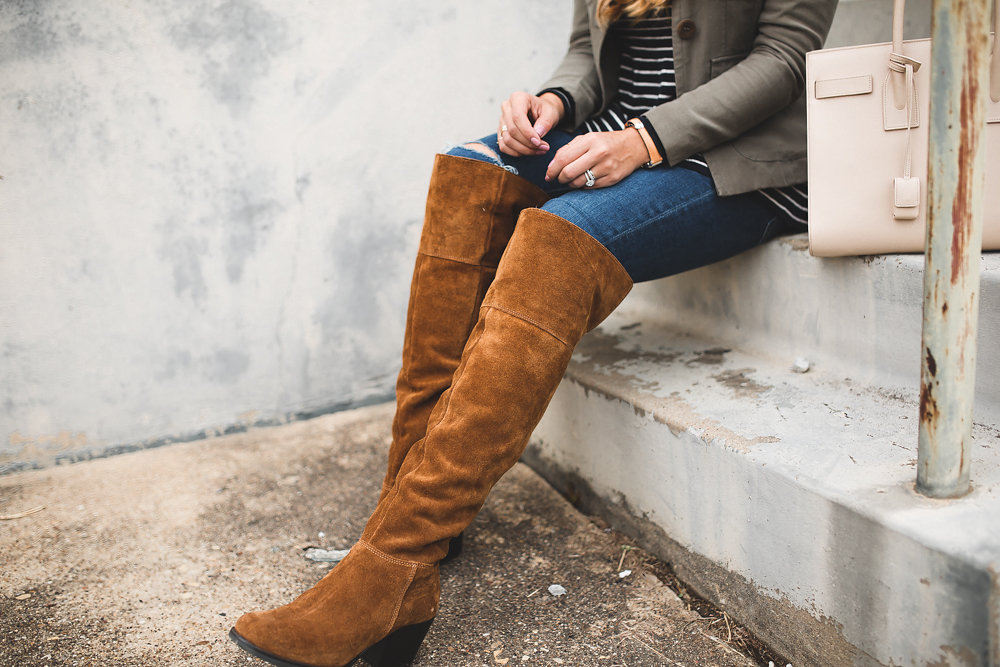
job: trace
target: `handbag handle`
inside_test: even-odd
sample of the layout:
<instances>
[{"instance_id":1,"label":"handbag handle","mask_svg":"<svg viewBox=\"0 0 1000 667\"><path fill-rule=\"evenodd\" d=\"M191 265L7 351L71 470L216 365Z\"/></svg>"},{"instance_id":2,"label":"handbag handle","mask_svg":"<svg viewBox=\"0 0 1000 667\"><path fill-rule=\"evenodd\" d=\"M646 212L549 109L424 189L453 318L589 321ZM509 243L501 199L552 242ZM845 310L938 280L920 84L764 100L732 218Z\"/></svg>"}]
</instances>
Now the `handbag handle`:
<instances>
[{"instance_id":1,"label":"handbag handle","mask_svg":"<svg viewBox=\"0 0 1000 667\"><path fill-rule=\"evenodd\" d=\"M890 68L893 72L892 78L894 91L894 97L897 109L904 109L906 98L906 88L905 67L906 63L912 64L914 73L919 69L920 63L902 55L904 17L905 11L905 0L894 0L892 38L892 56L890 56ZM992 50L990 70L990 97L993 102L1000 102L1000 8L994 0L993 5L993 29Z\"/></svg>"}]
</instances>

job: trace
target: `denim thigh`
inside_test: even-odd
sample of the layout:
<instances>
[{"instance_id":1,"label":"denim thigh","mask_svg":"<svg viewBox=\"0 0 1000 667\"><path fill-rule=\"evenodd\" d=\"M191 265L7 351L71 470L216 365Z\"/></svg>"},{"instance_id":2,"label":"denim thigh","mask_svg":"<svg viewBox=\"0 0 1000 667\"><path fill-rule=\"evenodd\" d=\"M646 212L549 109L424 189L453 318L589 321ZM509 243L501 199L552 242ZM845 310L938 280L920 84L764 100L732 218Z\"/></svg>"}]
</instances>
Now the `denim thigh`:
<instances>
[{"instance_id":1,"label":"denim thigh","mask_svg":"<svg viewBox=\"0 0 1000 667\"><path fill-rule=\"evenodd\" d=\"M571 140L576 134L553 131L546 136L552 150L545 155L517 157L500 154L495 134L478 141L500 156L498 160L463 146L448 150L449 154L495 163L532 182L554 197L541 207L575 224L602 244L619 260L635 283L669 276L729 258L790 230L763 198L754 193L723 197L717 195L711 178L690 169L664 165L651 169L639 169L613 186L593 189L577 189L544 181L544 174L554 152Z\"/></svg>"}]
</instances>

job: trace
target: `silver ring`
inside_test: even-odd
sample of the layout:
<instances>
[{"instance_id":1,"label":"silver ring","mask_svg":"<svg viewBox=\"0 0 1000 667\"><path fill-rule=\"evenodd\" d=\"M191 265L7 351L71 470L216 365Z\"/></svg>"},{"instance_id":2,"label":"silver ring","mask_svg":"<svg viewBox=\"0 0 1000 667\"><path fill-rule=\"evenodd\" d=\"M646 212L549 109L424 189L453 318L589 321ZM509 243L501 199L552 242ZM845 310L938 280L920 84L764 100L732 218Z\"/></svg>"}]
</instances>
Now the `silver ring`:
<instances>
[{"instance_id":1,"label":"silver ring","mask_svg":"<svg viewBox=\"0 0 1000 667\"><path fill-rule=\"evenodd\" d=\"M499 137L502 138L508 131L508 127L504 124L502 124L500 130Z\"/></svg>"},{"instance_id":2,"label":"silver ring","mask_svg":"<svg viewBox=\"0 0 1000 667\"><path fill-rule=\"evenodd\" d=\"M587 169L584 173L586 178L585 187L593 187L596 182L595 176L591 170Z\"/></svg>"}]
</instances>

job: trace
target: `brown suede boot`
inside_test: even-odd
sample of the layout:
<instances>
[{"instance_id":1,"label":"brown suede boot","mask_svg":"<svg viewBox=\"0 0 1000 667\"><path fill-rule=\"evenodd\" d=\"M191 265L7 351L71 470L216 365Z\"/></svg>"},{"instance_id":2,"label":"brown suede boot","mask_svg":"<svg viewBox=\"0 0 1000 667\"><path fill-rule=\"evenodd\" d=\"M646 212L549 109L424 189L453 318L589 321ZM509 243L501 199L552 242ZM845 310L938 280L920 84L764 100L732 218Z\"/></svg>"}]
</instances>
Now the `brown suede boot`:
<instances>
[{"instance_id":1,"label":"brown suede boot","mask_svg":"<svg viewBox=\"0 0 1000 667\"><path fill-rule=\"evenodd\" d=\"M433 409L426 435L408 451L394 484L371 517L358 544L322 581L290 604L272 611L244 615L229 634L241 647L275 665L320 667L344 667L360 655L377 667L406 664L413 658L437 608L439 592L437 563L444 554L449 538L459 534L473 519L499 477L517 461L567 367L572 351L582 335L605 318L632 287L628 274L605 248L570 222L538 209L527 209L522 214L490 288L450 386Z\"/></svg>"},{"instance_id":2,"label":"brown suede boot","mask_svg":"<svg viewBox=\"0 0 1000 667\"><path fill-rule=\"evenodd\" d=\"M412 279L400 374L396 386L396 408L387 468L380 497L384 498L395 481L397 473L411 446L424 436L431 410L451 381L487 290L522 209L539 206L549 198L543 191L524 179L490 163L448 155L437 155L432 173L421 239Z\"/></svg>"},{"instance_id":3,"label":"brown suede boot","mask_svg":"<svg viewBox=\"0 0 1000 667\"><path fill-rule=\"evenodd\" d=\"M437 566L406 562L389 556L362 540L319 582L291 603L270 611L244 614L228 634L247 653L280 667L341 667L352 663L362 655L374 667L408 665L413 659L436 614L440 590Z\"/></svg>"},{"instance_id":4,"label":"brown suede boot","mask_svg":"<svg viewBox=\"0 0 1000 667\"><path fill-rule=\"evenodd\" d=\"M401 559L424 563L437 562L446 549L448 539L457 535L474 519L493 484L517 461L560 381L579 338L606 318L630 290L632 281L617 259L602 245L570 222L538 208L523 211L452 381L430 415L427 435L412 448L399 472L398 481L370 519L361 537Z\"/></svg>"}]
</instances>

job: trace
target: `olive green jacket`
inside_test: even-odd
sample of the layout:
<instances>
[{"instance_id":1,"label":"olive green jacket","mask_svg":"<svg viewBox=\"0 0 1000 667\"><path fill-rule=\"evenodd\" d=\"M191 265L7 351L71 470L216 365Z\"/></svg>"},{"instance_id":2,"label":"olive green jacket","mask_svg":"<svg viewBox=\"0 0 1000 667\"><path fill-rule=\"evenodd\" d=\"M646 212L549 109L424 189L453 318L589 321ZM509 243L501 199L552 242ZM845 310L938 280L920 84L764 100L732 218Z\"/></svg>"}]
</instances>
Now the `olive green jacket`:
<instances>
[{"instance_id":1,"label":"olive green jacket","mask_svg":"<svg viewBox=\"0 0 1000 667\"><path fill-rule=\"evenodd\" d=\"M705 157L720 195L729 195L763 188L806 182L805 53L820 48L826 38L838 0L672 0L672 18L677 98L651 109L645 115L663 145L669 164L674 165L700 152ZM543 88L562 88L574 98L574 118L564 118L564 125L573 129L604 110L617 93L619 49L595 19L596 0L576 0L568 54Z\"/></svg>"}]
</instances>

